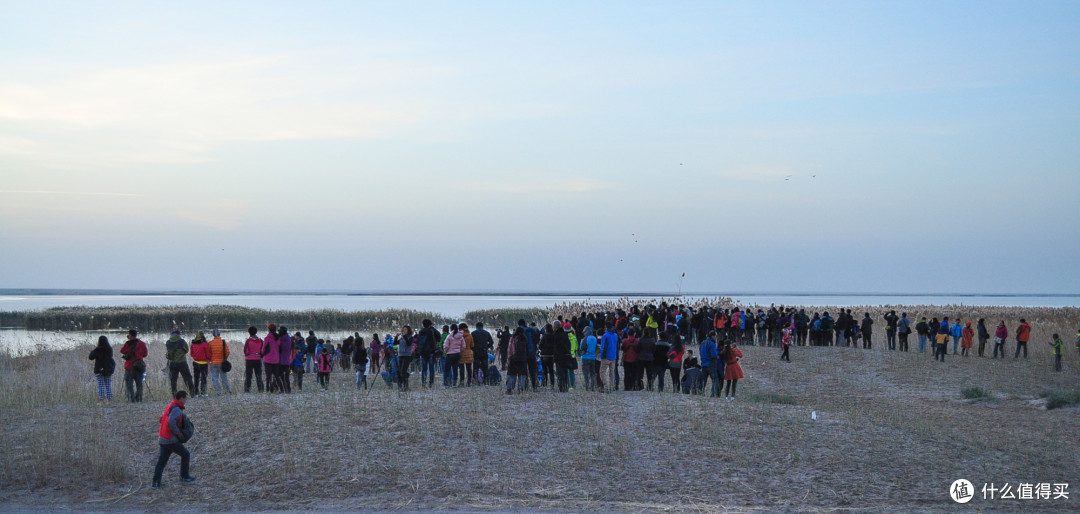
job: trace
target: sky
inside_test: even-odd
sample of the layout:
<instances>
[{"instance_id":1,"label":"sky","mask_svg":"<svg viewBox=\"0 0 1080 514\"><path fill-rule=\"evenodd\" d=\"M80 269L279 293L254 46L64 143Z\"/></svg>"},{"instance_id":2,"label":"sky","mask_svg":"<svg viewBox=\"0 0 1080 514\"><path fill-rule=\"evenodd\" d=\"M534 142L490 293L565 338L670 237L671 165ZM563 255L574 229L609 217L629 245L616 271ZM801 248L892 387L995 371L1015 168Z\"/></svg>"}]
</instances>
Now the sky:
<instances>
[{"instance_id":1,"label":"sky","mask_svg":"<svg viewBox=\"0 0 1080 514\"><path fill-rule=\"evenodd\" d=\"M0 261L0 288L313 290L728 292L1079 293L1080 237L1080 1L825 2L466 2L120 2L0 2Z\"/></svg>"}]
</instances>

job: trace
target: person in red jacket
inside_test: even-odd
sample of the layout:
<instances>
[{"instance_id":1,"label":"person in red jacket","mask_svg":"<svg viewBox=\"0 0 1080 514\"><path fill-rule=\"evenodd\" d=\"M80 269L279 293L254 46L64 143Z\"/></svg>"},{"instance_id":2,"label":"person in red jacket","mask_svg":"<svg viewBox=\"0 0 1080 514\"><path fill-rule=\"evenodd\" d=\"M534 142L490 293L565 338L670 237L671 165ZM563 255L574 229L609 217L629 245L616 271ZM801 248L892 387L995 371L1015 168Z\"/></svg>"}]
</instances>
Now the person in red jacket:
<instances>
[{"instance_id":1,"label":"person in red jacket","mask_svg":"<svg viewBox=\"0 0 1080 514\"><path fill-rule=\"evenodd\" d=\"M144 360L148 354L148 350L146 344L137 338L137 332L134 328L128 331L127 340L120 350L124 363L124 382L128 400L133 403L143 401L143 382L146 366Z\"/></svg>"},{"instance_id":2,"label":"person in red jacket","mask_svg":"<svg viewBox=\"0 0 1080 514\"><path fill-rule=\"evenodd\" d=\"M1022 348L1025 359L1029 358L1028 357L1027 344L1030 337L1031 328L1024 318L1020 318L1020 324L1017 328L1015 333L1016 335L1017 345L1014 359L1019 357Z\"/></svg>"},{"instance_id":3,"label":"person in red jacket","mask_svg":"<svg viewBox=\"0 0 1080 514\"><path fill-rule=\"evenodd\" d=\"M162 474L171 454L175 453L181 457L180 477L182 482L187 483L194 482L195 478L189 474L190 453L183 445L193 434L193 425L184 411L187 392L179 389L174 395L174 399L166 408L159 420L159 456L153 476L152 487L157 488L161 487Z\"/></svg>"},{"instance_id":4,"label":"person in red jacket","mask_svg":"<svg viewBox=\"0 0 1080 514\"><path fill-rule=\"evenodd\" d=\"M244 344L245 370L244 393L251 393L252 376L254 375L258 390L261 394L264 390L264 385L262 373L262 350L264 342L257 335L258 328L252 326L248 328L249 337Z\"/></svg>"},{"instance_id":5,"label":"person in red jacket","mask_svg":"<svg viewBox=\"0 0 1080 514\"><path fill-rule=\"evenodd\" d=\"M209 362L211 358L211 351L207 340L202 331L198 331L190 346L190 356L193 362L193 369L194 375L192 396L197 397L201 396L205 397L207 392L207 380L209 372Z\"/></svg>"},{"instance_id":6,"label":"person in red jacket","mask_svg":"<svg viewBox=\"0 0 1080 514\"><path fill-rule=\"evenodd\" d=\"M726 364L723 378L726 382L725 389L725 396L730 399L734 399L738 380L744 377L743 371L738 361L744 356L734 343L728 343L725 347L720 356Z\"/></svg>"}]
</instances>

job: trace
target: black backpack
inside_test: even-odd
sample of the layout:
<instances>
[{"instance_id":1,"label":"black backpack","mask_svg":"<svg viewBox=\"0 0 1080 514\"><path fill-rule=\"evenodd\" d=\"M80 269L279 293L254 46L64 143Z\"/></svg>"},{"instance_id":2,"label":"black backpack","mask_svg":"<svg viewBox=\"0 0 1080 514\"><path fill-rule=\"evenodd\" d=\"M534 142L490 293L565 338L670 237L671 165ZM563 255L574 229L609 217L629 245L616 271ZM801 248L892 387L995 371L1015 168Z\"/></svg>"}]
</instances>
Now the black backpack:
<instances>
[{"instance_id":1,"label":"black backpack","mask_svg":"<svg viewBox=\"0 0 1080 514\"><path fill-rule=\"evenodd\" d=\"M524 337L514 342L514 352L511 360L514 362L528 362L528 342Z\"/></svg>"}]
</instances>

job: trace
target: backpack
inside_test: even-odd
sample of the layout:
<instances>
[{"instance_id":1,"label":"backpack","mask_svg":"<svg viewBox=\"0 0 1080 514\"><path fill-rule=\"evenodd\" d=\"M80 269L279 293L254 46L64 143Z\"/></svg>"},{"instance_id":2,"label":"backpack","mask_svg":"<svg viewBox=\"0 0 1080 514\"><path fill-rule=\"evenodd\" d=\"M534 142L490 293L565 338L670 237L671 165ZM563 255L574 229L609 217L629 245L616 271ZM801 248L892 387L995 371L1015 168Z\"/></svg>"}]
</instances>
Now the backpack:
<instances>
[{"instance_id":1,"label":"backpack","mask_svg":"<svg viewBox=\"0 0 1080 514\"><path fill-rule=\"evenodd\" d=\"M528 342L523 338L513 343L514 345L514 352L511 359L514 362L528 362Z\"/></svg>"}]
</instances>

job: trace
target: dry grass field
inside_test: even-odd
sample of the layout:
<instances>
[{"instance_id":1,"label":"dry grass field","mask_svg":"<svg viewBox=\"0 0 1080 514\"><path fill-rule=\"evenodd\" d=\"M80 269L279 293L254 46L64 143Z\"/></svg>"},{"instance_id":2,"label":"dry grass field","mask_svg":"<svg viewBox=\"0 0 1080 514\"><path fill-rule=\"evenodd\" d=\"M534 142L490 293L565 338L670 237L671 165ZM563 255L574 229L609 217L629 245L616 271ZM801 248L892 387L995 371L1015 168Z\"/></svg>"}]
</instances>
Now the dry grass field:
<instances>
[{"instance_id":1,"label":"dry grass field","mask_svg":"<svg viewBox=\"0 0 1080 514\"><path fill-rule=\"evenodd\" d=\"M196 484L179 484L175 456L166 471L164 490L148 488L157 450L157 420L165 406L168 387L161 372L163 347L152 344L148 402L134 406L121 400L118 374L113 403L99 405L86 349L47 352L28 356L0 356L0 509L158 511L344 509L381 510L705 511L954 511L960 507L948 497L947 486L960 477L975 483L1067 482L1078 490L1080 414L1076 406L1047 410L1039 393L1080 391L1080 361L1068 330L1064 373L1054 373L1042 329L1036 324L1030 360L949 357L941 364L926 354L888 352L879 340L874 350L793 347L791 364L778 361L779 348L743 347L746 374L735 401L654 392L587 393L579 389L562 395L546 391L508 397L497 387L395 392L380 383L370 391L354 391L351 374L334 373L332 390L319 392L312 375L306 375L304 393L288 395L238 394L191 399L188 411L198 430L189 445ZM965 507L1004 512L1078 509L1075 489L1069 500L974 500ZM242 388L241 365L232 375L234 391Z\"/></svg>"}]
</instances>

